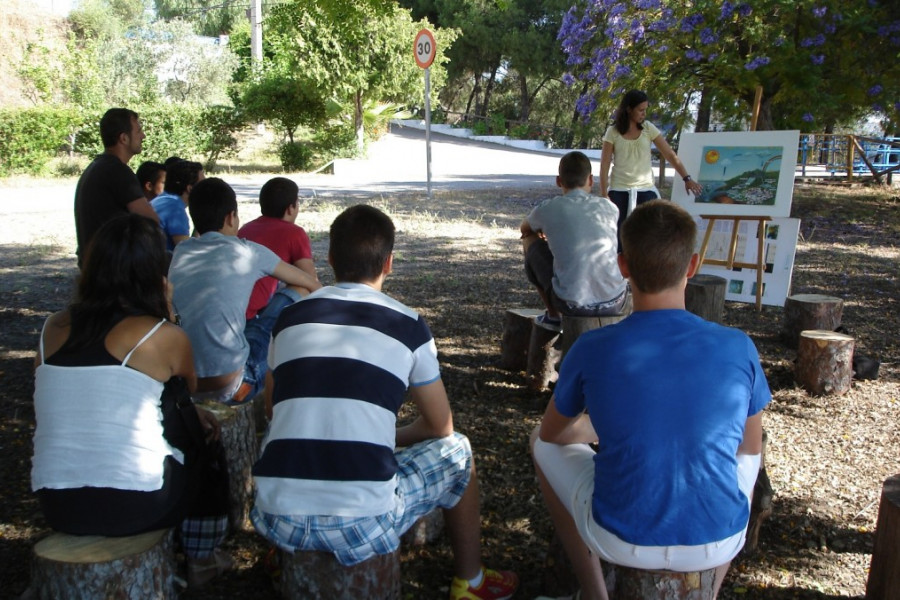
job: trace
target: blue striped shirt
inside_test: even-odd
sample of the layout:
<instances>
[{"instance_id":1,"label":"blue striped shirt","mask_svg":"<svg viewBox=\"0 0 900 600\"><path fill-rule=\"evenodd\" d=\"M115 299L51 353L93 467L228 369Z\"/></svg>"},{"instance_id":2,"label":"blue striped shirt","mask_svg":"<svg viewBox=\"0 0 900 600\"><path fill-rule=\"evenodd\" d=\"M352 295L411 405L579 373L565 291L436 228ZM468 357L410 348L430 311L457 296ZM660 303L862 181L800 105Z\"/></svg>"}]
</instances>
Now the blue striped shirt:
<instances>
[{"instance_id":1,"label":"blue striped shirt","mask_svg":"<svg viewBox=\"0 0 900 600\"><path fill-rule=\"evenodd\" d=\"M376 516L393 509L396 467L394 456L397 412L405 399L407 387L432 383L440 377L435 343L425 322L411 309L365 284L343 284L323 288L284 310L274 328L269 361L274 376L273 417L260 457L253 470L258 490L256 504L264 512L280 515L329 515L351 517Z\"/></svg>"}]
</instances>

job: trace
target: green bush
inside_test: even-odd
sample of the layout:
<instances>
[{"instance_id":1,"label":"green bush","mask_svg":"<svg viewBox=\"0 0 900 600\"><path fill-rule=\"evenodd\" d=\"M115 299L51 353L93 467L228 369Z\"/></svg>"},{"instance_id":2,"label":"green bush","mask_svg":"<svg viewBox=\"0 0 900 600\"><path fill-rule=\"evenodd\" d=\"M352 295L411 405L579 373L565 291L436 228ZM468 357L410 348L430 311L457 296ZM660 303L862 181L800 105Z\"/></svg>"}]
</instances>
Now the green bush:
<instances>
[{"instance_id":1,"label":"green bush","mask_svg":"<svg viewBox=\"0 0 900 600\"><path fill-rule=\"evenodd\" d=\"M512 127L509 131L509 136L514 139L530 139L531 126L527 123L523 123Z\"/></svg>"},{"instance_id":2,"label":"green bush","mask_svg":"<svg viewBox=\"0 0 900 600\"><path fill-rule=\"evenodd\" d=\"M0 156L4 157L0 164L0 177L19 173L24 174L41 175L48 172L49 162L61 152L70 151L70 141L74 133L78 131L80 122L77 112L70 109L46 108L31 108L27 109L0 109Z\"/></svg>"},{"instance_id":3,"label":"green bush","mask_svg":"<svg viewBox=\"0 0 900 600\"><path fill-rule=\"evenodd\" d=\"M488 126L486 122L482 120L479 120L472 123L471 127L473 135L480 136L487 135L488 131Z\"/></svg>"},{"instance_id":4,"label":"green bush","mask_svg":"<svg viewBox=\"0 0 900 600\"><path fill-rule=\"evenodd\" d=\"M239 111L229 106L212 106L202 110L199 120L200 122L199 129L201 133L200 150L205 154L205 169L209 171L214 169L218 159L237 154L237 140L233 134L245 125L245 121Z\"/></svg>"},{"instance_id":5,"label":"green bush","mask_svg":"<svg viewBox=\"0 0 900 600\"><path fill-rule=\"evenodd\" d=\"M283 169L288 172L305 171L309 171L312 165L313 151L309 145L299 142L285 142L279 148L279 156Z\"/></svg>"},{"instance_id":6,"label":"green bush","mask_svg":"<svg viewBox=\"0 0 900 600\"><path fill-rule=\"evenodd\" d=\"M313 147L319 161L325 164L337 158L351 158L357 156L356 134L352 126L348 124L341 124L323 128L317 131L312 141Z\"/></svg>"},{"instance_id":7,"label":"green bush","mask_svg":"<svg viewBox=\"0 0 900 600\"><path fill-rule=\"evenodd\" d=\"M494 113L489 118L489 128L492 135L507 135L506 119L504 115L500 113Z\"/></svg>"}]
</instances>

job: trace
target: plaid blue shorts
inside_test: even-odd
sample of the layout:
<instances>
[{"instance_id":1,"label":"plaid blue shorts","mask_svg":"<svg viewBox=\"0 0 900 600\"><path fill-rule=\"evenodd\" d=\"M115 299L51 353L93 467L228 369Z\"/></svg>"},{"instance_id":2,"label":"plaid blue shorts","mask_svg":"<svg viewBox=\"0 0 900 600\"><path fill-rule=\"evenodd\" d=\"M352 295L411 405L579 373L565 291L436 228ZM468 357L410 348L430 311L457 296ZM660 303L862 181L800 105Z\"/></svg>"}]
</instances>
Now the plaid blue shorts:
<instances>
[{"instance_id":1,"label":"plaid blue shorts","mask_svg":"<svg viewBox=\"0 0 900 600\"><path fill-rule=\"evenodd\" d=\"M360 563L377 554L391 553L399 547L401 535L414 525L416 521L436 508L451 508L457 504L467 488L471 477L472 453L469 441L465 436L455 433L443 438L425 441L400 450L395 454L398 466L394 508L391 512L371 517L359 517L284 515L271 515L253 507L250 517L257 531L278 547L289 552L300 551L331 551L342 565L349 566Z\"/></svg>"},{"instance_id":2,"label":"plaid blue shorts","mask_svg":"<svg viewBox=\"0 0 900 600\"><path fill-rule=\"evenodd\" d=\"M228 531L228 518L226 514L218 517L191 517L184 519L181 525L182 546L186 555L192 558L205 558L211 555L215 549L224 541Z\"/></svg>"}]
</instances>

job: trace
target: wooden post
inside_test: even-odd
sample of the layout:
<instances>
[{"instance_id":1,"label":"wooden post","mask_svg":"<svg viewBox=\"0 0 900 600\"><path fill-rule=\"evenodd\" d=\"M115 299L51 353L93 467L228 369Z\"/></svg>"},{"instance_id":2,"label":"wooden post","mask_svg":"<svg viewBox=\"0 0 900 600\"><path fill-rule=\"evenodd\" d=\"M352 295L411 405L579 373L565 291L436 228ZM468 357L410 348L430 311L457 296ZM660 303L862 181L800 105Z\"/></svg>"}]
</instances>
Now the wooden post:
<instances>
[{"instance_id":1,"label":"wooden post","mask_svg":"<svg viewBox=\"0 0 900 600\"><path fill-rule=\"evenodd\" d=\"M230 407L222 403L200 403L202 407L214 413L221 425L221 439L225 450L229 479L229 520L231 528L253 531L253 527L249 520L249 513L254 497L254 482L251 476L251 469L258 457L259 447L256 431L254 402L248 402L236 407Z\"/></svg>"},{"instance_id":2,"label":"wooden post","mask_svg":"<svg viewBox=\"0 0 900 600\"><path fill-rule=\"evenodd\" d=\"M761 108L761 104L763 93L763 87L759 85L756 86L754 102L752 112L752 116L750 128L750 131L756 131L757 129L759 115Z\"/></svg>"},{"instance_id":3,"label":"wooden post","mask_svg":"<svg viewBox=\"0 0 900 600\"><path fill-rule=\"evenodd\" d=\"M806 330L826 330L833 331L841 325L842 319L843 301L836 297L818 294L798 294L787 297L785 301L781 336L784 343L791 348L797 348L800 332Z\"/></svg>"},{"instance_id":4,"label":"wooden post","mask_svg":"<svg viewBox=\"0 0 900 600\"><path fill-rule=\"evenodd\" d=\"M630 568L603 562L606 569L605 578L610 600L715 600L714 590L716 569L693 572L656 571Z\"/></svg>"},{"instance_id":5,"label":"wooden post","mask_svg":"<svg viewBox=\"0 0 900 600\"><path fill-rule=\"evenodd\" d=\"M533 321L530 338L526 375L529 383L529 387L535 390L541 390L547 387L552 382L556 380L557 374L555 367L559 360L560 353L556 345L560 335L557 328Z\"/></svg>"},{"instance_id":6,"label":"wooden post","mask_svg":"<svg viewBox=\"0 0 900 600\"><path fill-rule=\"evenodd\" d=\"M297 552L293 554L282 552L281 595L288 600L355 600L360 599L383 600L400 600L401 590L399 550L389 554L377 555L359 564L348 567L341 565L330 552Z\"/></svg>"},{"instance_id":7,"label":"wooden post","mask_svg":"<svg viewBox=\"0 0 900 600\"><path fill-rule=\"evenodd\" d=\"M516 372L526 370L528 361L528 350L534 318L544 312L537 309L516 308L507 310L504 317L504 326L500 349L501 351L500 365L503 369Z\"/></svg>"},{"instance_id":8,"label":"wooden post","mask_svg":"<svg viewBox=\"0 0 900 600\"><path fill-rule=\"evenodd\" d=\"M685 292L685 306L688 311L699 316L705 320L717 323L722 323L726 290L727 280L718 276L703 274L698 274L688 280Z\"/></svg>"},{"instance_id":9,"label":"wooden post","mask_svg":"<svg viewBox=\"0 0 900 600\"><path fill-rule=\"evenodd\" d=\"M175 563L171 529L164 529L133 536L123 537L77 536L60 533L53 534L35 544L31 586L25 596L42 600L91 600L99 598L114 598L124 600L174 600L178 597L174 585Z\"/></svg>"},{"instance_id":10,"label":"wooden post","mask_svg":"<svg viewBox=\"0 0 900 600\"><path fill-rule=\"evenodd\" d=\"M876 526L874 546L866 589L865 600L895 600L900 587L900 475L895 475L884 481Z\"/></svg>"},{"instance_id":11,"label":"wooden post","mask_svg":"<svg viewBox=\"0 0 900 600\"><path fill-rule=\"evenodd\" d=\"M796 381L810 393L815 395L834 394L842 395L850 389L852 381L852 359L855 339L850 336L825 330L808 330L801 332L798 347L798 355L795 373Z\"/></svg>"}]
</instances>

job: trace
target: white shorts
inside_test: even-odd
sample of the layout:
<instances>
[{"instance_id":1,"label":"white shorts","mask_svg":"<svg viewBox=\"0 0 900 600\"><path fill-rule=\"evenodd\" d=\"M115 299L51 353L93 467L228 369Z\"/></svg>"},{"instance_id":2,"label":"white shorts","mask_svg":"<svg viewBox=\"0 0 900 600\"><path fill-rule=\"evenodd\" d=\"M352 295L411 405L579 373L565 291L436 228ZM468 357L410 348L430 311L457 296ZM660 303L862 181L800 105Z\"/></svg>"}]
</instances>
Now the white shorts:
<instances>
[{"instance_id":1,"label":"white shorts","mask_svg":"<svg viewBox=\"0 0 900 600\"><path fill-rule=\"evenodd\" d=\"M533 452L535 460L552 488L573 518L582 538L591 551L604 560L614 564L641 569L685 572L706 570L728 563L743 548L747 528L723 540L697 546L639 546L626 542L596 523L592 514L592 497L594 489L594 451L586 444L561 445L544 442L537 438ZM738 454L738 486L748 499L748 509L760 464L760 455L748 455Z\"/></svg>"}]
</instances>

